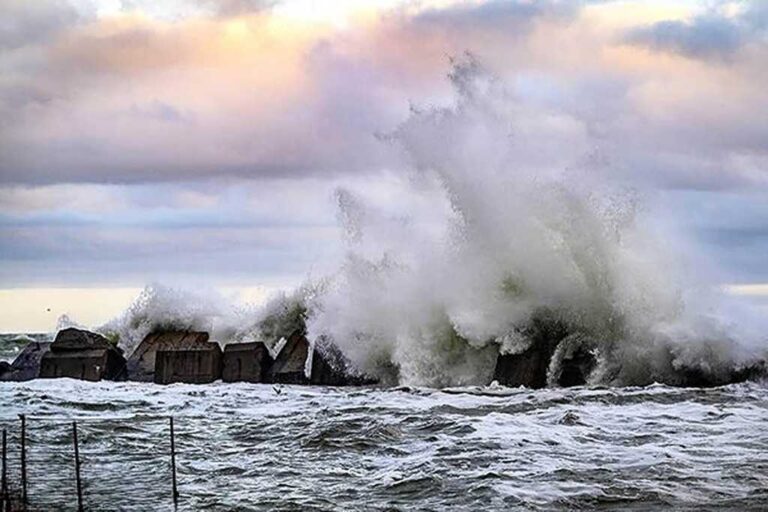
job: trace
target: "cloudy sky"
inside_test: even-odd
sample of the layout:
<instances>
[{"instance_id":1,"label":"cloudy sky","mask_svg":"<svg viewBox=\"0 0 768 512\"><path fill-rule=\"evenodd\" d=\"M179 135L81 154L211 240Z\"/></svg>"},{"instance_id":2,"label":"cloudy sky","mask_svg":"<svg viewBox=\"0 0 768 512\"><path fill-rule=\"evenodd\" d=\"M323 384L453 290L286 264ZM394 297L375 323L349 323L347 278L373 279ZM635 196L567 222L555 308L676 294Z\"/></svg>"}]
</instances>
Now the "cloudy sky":
<instances>
[{"instance_id":1,"label":"cloudy sky","mask_svg":"<svg viewBox=\"0 0 768 512\"><path fill-rule=\"evenodd\" d=\"M248 301L330 271L343 251L334 192L341 185L382 206L409 200L398 169L403 154L385 139L415 108L451 103L450 60L468 52L527 104L562 115L588 133L616 179L648 193L649 204L681 226L721 268L723 284L740 285L737 291L760 295L768 285L768 203L768 1L534 1L167 0L0 0L0 331L49 330L64 311L86 324L104 321L125 307L145 284L155 282L198 288L215 288Z\"/></svg>"}]
</instances>

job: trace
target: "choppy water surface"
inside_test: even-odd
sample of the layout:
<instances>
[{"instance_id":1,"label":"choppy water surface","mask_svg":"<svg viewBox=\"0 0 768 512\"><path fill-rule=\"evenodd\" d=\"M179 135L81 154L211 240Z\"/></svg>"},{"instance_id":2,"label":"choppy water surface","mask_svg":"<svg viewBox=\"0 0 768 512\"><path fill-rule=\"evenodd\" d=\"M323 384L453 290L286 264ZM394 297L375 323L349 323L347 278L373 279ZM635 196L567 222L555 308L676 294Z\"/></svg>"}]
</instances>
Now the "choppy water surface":
<instances>
[{"instance_id":1,"label":"choppy water surface","mask_svg":"<svg viewBox=\"0 0 768 512\"><path fill-rule=\"evenodd\" d=\"M172 510L167 415L176 417L180 510L478 510L605 508L646 510L650 508L760 510L768 507L768 389L753 383L705 390L656 386L624 389L504 390L342 389L241 384L159 386L140 383L91 383L62 379L0 384L0 423L10 429L11 476L18 475L17 414L28 413L30 496L36 510L73 510L74 492L70 419L78 418L87 510Z\"/></svg>"},{"instance_id":2,"label":"choppy water surface","mask_svg":"<svg viewBox=\"0 0 768 512\"><path fill-rule=\"evenodd\" d=\"M36 342L48 341L52 341L52 334L0 334L0 361L5 361L11 363L29 342L38 341Z\"/></svg>"}]
</instances>

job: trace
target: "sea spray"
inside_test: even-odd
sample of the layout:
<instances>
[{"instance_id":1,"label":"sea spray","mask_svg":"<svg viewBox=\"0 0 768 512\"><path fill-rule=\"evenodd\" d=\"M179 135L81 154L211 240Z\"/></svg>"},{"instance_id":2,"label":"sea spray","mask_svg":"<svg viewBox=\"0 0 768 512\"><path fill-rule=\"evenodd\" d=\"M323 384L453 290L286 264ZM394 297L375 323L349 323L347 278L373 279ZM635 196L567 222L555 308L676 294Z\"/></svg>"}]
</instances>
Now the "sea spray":
<instances>
[{"instance_id":1,"label":"sea spray","mask_svg":"<svg viewBox=\"0 0 768 512\"><path fill-rule=\"evenodd\" d=\"M547 383L557 385L563 361L579 351L597 359L588 381L595 384L685 383L691 371L717 378L766 358L768 322L736 297L725 296L709 277L685 270L710 268L697 247L665 226L663 241L648 226L654 212L643 211L644 197L654 191L639 191L612 177L612 165L620 165L621 154L605 155L589 124L568 114L528 103L471 57L455 61L449 77L455 91L455 102L447 107L413 108L408 119L382 140L403 153L402 167L388 171L409 186L402 198L421 198L409 214L370 204L365 195L341 187L334 196L348 252L335 275L274 296L264 306L234 305L213 290L188 292L155 285L148 287L126 313L99 329L130 351L152 330L206 330L219 342L264 340L273 351L280 339L299 329L322 351L339 349L347 366L386 383L442 387L489 384L498 354L520 354L541 338L541 330L562 330L564 342L556 349L549 365Z\"/></svg>"},{"instance_id":2,"label":"sea spray","mask_svg":"<svg viewBox=\"0 0 768 512\"><path fill-rule=\"evenodd\" d=\"M146 287L125 312L96 329L102 334L116 341L126 353L130 353L149 333L157 331L208 331L211 335L211 339L222 343L259 340L266 342L271 351L280 339L297 330L305 333L305 320L314 297L321 285L308 283L291 292L280 292L273 294L265 304L259 305L234 303L215 290L209 289L194 291L155 284ZM67 318L68 326L78 326L71 319Z\"/></svg>"},{"instance_id":3,"label":"sea spray","mask_svg":"<svg viewBox=\"0 0 768 512\"><path fill-rule=\"evenodd\" d=\"M527 349L526 332L535 318L565 325L573 344L596 355L599 361L589 381L620 384L680 381L680 372L697 371L714 376L765 358L766 324L744 306L730 302L747 329L732 324L722 307L727 299L701 276L698 284L686 282L682 262L697 264L695 257L679 258L638 223L638 195L621 183L606 182L610 174L594 151L599 142L591 137L589 126L565 114L529 106L470 57L456 63L450 75L457 97L453 106L411 110L411 115L388 139L403 150L409 163L404 169L421 188L438 189L435 211L443 212L443 224L428 231L409 219L394 223L346 189L336 194L349 247L346 260L309 318L309 335L329 337L360 368L375 375L394 371L402 384L440 386L488 383L498 351L513 353ZM557 382L558 362L568 354L564 345L550 364L549 383Z\"/></svg>"}]
</instances>

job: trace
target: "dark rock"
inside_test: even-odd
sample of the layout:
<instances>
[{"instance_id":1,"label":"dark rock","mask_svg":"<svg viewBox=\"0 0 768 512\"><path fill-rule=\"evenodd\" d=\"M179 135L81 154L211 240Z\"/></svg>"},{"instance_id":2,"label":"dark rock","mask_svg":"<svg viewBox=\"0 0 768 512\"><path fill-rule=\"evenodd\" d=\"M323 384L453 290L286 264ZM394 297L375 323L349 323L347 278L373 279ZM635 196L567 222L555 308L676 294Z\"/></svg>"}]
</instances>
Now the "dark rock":
<instances>
[{"instance_id":1,"label":"dark rock","mask_svg":"<svg viewBox=\"0 0 768 512\"><path fill-rule=\"evenodd\" d=\"M236 382L241 381L255 383L265 382L270 365L271 367L272 359L268 350L263 342L253 342L249 343L235 343L229 344L224 347L223 359L222 380L225 382Z\"/></svg>"},{"instance_id":2,"label":"dark rock","mask_svg":"<svg viewBox=\"0 0 768 512\"><path fill-rule=\"evenodd\" d=\"M127 362L128 380L150 382L154 381L156 357L156 353L160 350L192 350L206 347L209 339L208 332L179 331L175 332L157 332L149 334L132 353Z\"/></svg>"},{"instance_id":3,"label":"dark rock","mask_svg":"<svg viewBox=\"0 0 768 512\"><path fill-rule=\"evenodd\" d=\"M209 342L204 344L180 349L162 348L156 351L155 358L154 382L160 384L166 384L178 382L185 383L194 383L198 384L209 383L221 378L222 364L222 353L218 344L214 342Z\"/></svg>"},{"instance_id":4,"label":"dark rock","mask_svg":"<svg viewBox=\"0 0 768 512\"><path fill-rule=\"evenodd\" d=\"M66 377L92 381L106 380L117 380L125 376L125 361L120 350L103 337L95 333L79 329L69 328L59 332L54 341L50 346L50 350L42 356L40 368L40 378L53 378Z\"/></svg>"},{"instance_id":5,"label":"dark rock","mask_svg":"<svg viewBox=\"0 0 768 512\"><path fill-rule=\"evenodd\" d=\"M11 369L11 364L5 361L0 361L0 380L6 373L10 373Z\"/></svg>"},{"instance_id":6,"label":"dark rock","mask_svg":"<svg viewBox=\"0 0 768 512\"><path fill-rule=\"evenodd\" d=\"M25 381L34 379L40 376L41 360L44 354L48 352L51 344L50 342L29 342L16 358L10 366L8 370L4 372L0 371L0 380L7 381Z\"/></svg>"}]
</instances>

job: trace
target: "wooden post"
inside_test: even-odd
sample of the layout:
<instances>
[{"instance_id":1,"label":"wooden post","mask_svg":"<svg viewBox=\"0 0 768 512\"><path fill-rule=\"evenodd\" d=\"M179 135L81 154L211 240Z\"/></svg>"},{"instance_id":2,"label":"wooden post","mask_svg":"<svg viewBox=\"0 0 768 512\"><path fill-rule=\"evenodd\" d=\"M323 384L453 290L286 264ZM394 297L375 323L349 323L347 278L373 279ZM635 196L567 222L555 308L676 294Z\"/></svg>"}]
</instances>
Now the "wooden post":
<instances>
[{"instance_id":1,"label":"wooden post","mask_svg":"<svg viewBox=\"0 0 768 512\"><path fill-rule=\"evenodd\" d=\"M5 511L10 511L9 494L7 480L7 434L6 429L3 429L2 434L2 468L0 486L0 510Z\"/></svg>"},{"instance_id":2,"label":"wooden post","mask_svg":"<svg viewBox=\"0 0 768 512\"><path fill-rule=\"evenodd\" d=\"M171 453L172 486L172 492L174 507L175 509L177 507L179 494L177 488L176 468L175 459L175 451L174 428L174 422L173 417L170 417L170 431Z\"/></svg>"},{"instance_id":3,"label":"wooden post","mask_svg":"<svg viewBox=\"0 0 768 512\"><path fill-rule=\"evenodd\" d=\"M75 459L75 469L76 483L78 506L78 512L84 512L82 497L82 490L80 472L80 465L79 452L77 430L77 424L74 420L72 425L73 431L73 436Z\"/></svg>"},{"instance_id":4,"label":"wooden post","mask_svg":"<svg viewBox=\"0 0 768 512\"><path fill-rule=\"evenodd\" d=\"M21 474L22 510L26 512L27 508L27 482L26 459L26 418L24 414L20 414L21 424Z\"/></svg>"}]
</instances>

